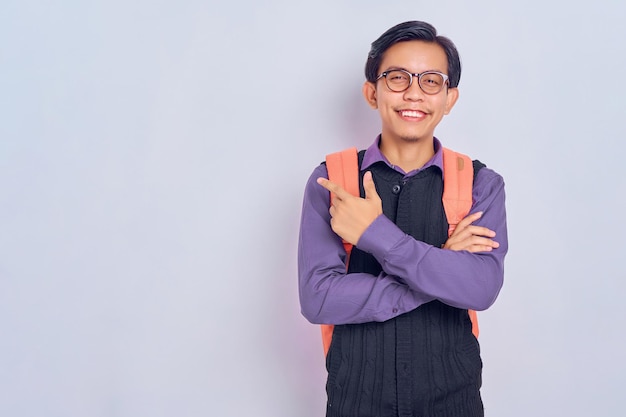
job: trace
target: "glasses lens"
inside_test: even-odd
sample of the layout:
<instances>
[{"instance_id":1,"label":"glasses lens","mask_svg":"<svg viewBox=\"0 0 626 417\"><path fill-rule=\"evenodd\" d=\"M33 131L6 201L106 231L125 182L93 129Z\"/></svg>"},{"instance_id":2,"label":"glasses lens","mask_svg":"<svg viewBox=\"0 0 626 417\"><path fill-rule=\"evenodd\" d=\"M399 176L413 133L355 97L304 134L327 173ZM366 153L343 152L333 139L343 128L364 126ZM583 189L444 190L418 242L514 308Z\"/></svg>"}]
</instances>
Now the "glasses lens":
<instances>
[{"instance_id":1,"label":"glasses lens","mask_svg":"<svg viewBox=\"0 0 626 417\"><path fill-rule=\"evenodd\" d=\"M403 71L397 70L387 71L386 79L387 85L392 91L400 92L406 90L409 86L411 81L411 77L409 73Z\"/></svg>"},{"instance_id":2,"label":"glasses lens","mask_svg":"<svg viewBox=\"0 0 626 417\"><path fill-rule=\"evenodd\" d=\"M442 75L438 73L427 72L420 75L419 84L423 91L428 94L435 94L441 91L444 83L444 79Z\"/></svg>"}]
</instances>

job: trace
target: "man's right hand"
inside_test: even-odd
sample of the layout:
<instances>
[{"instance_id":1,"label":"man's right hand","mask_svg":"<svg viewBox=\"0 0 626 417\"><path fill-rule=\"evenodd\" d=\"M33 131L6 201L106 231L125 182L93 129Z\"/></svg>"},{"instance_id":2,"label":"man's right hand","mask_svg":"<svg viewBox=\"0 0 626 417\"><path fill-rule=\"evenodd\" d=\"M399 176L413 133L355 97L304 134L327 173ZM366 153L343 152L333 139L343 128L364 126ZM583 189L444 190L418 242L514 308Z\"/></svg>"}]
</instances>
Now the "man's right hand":
<instances>
[{"instance_id":1,"label":"man's right hand","mask_svg":"<svg viewBox=\"0 0 626 417\"><path fill-rule=\"evenodd\" d=\"M442 248L457 251L466 250L473 253L478 252L488 252L499 247L499 243L494 240L495 232L487 228L479 226L472 225L473 222L477 220L482 216L482 212L477 212L467 216L461 220L452 234L445 243Z\"/></svg>"},{"instance_id":2,"label":"man's right hand","mask_svg":"<svg viewBox=\"0 0 626 417\"><path fill-rule=\"evenodd\" d=\"M333 195L332 202L329 212L331 216L330 224L333 231L343 239L351 244L356 245L361 236L377 217L383 214L382 203L377 191L370 170L364 174L363 181L363 185L365 193L365 198L354 196L337 184L330 181L324 178L318 178L317 182L326 189Z\"/></svg>"}]
</instances>

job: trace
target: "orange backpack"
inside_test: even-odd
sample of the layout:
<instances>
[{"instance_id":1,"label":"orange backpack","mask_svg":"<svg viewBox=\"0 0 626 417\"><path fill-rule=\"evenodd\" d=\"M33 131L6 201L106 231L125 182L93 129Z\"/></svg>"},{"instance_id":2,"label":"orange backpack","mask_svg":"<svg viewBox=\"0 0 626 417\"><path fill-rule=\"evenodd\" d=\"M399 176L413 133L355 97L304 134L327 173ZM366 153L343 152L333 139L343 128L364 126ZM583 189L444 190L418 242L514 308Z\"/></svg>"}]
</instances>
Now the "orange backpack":
<instances>
[{"instance_id":1,"label":"orange backpack","mask_svg":"<svg viewBox=\"0 0 626 417\"><path fill-rule=\"evenodd\" d=\"M473 167L471 159L467 156L443 147L443 169L445 178L442 201L449 226L448 237L452 234L459 222L468 215L472 205ZM341 186L352 195L359 196L359 179L358 152L356 148L350 148L342 151L326 155L326 164L328 172L329 180ZM331 342L334 325L321 325L324 353L327 354ZM479 331L476 311L468 310L472 325L472 333L478 338ZM347 270L352 247L352 245L344 240L343 244L347 254L346 265Z\"/></svg>"}]
</instances>

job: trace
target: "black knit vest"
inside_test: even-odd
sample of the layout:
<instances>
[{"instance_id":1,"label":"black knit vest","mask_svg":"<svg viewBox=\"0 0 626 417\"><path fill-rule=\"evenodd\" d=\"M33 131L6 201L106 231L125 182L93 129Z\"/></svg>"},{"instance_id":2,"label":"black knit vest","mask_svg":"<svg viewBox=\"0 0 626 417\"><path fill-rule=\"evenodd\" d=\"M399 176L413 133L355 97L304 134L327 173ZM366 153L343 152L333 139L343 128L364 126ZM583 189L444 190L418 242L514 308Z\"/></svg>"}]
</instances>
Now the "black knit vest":
<instances>
[{"instance_id":1,"label":"black knit vest","mask_svg":"<svg viewBox=\"0 0 626 417\"><path fill-rule=\"evenodd\" d=\"M476 417L484 415L480 393L482 364L477 340L473 335L467 310L455 308L437 301L433 301L388 321L335 326L331 346L327 356L328 383L327 417ZM447 240L448 226L442 202L443 185L441 169L436 166L431 166L408 178L379 161L367 169L372 172L377 191L383 201L383 213L403 231L418 240L439 247ZM352 252L348 272L365 272L377 275L383 270L374 257L354 247ZM475 174L484 165L474 160ZM359 155L359 167L365 152L361 151ZM361 173L361 196L364 195Z\"/></svg>"}]
</instances>

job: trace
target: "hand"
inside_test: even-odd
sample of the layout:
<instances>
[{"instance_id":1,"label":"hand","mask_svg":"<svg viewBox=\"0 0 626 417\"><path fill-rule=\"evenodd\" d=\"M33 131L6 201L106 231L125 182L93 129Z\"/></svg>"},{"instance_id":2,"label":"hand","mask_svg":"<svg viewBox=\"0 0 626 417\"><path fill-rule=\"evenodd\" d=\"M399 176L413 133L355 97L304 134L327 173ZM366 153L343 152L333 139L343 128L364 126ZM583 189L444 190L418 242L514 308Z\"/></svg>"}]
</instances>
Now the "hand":
<instances>
[{"instance_id":1,"label":"hand","mask_svg":"<svg viewBox=\"0 0 626 417\"><path fill-rule=\"evenodd\" d=\"M317 182L326 189L331 192L331 206L329 212L331 216L331 227L333 231L343 239L351 244L356 245L361 236L367 228L377 217L383 213L382 208L382 202L376 191L371 172L364 173L363 184L365 192L365 198L354 196L349 193L339 185L324 178L318 178Z\"/></svg>"},{"instance_id":2,"label":"hand","mask_svg":"<svg viewBox=\"0 0 626 417\"><path fill-rule=\"evenodd\" d=\"M456 228L444 245L442 249L448 249L456 251L466 250L473 253L478 252L488 252L499 247L499 243L492 239L496 236L495 232L487 228L473 225L471 224L482 216L482 211L469 215L459 222Z\"/></svg>"}]
</instances>

